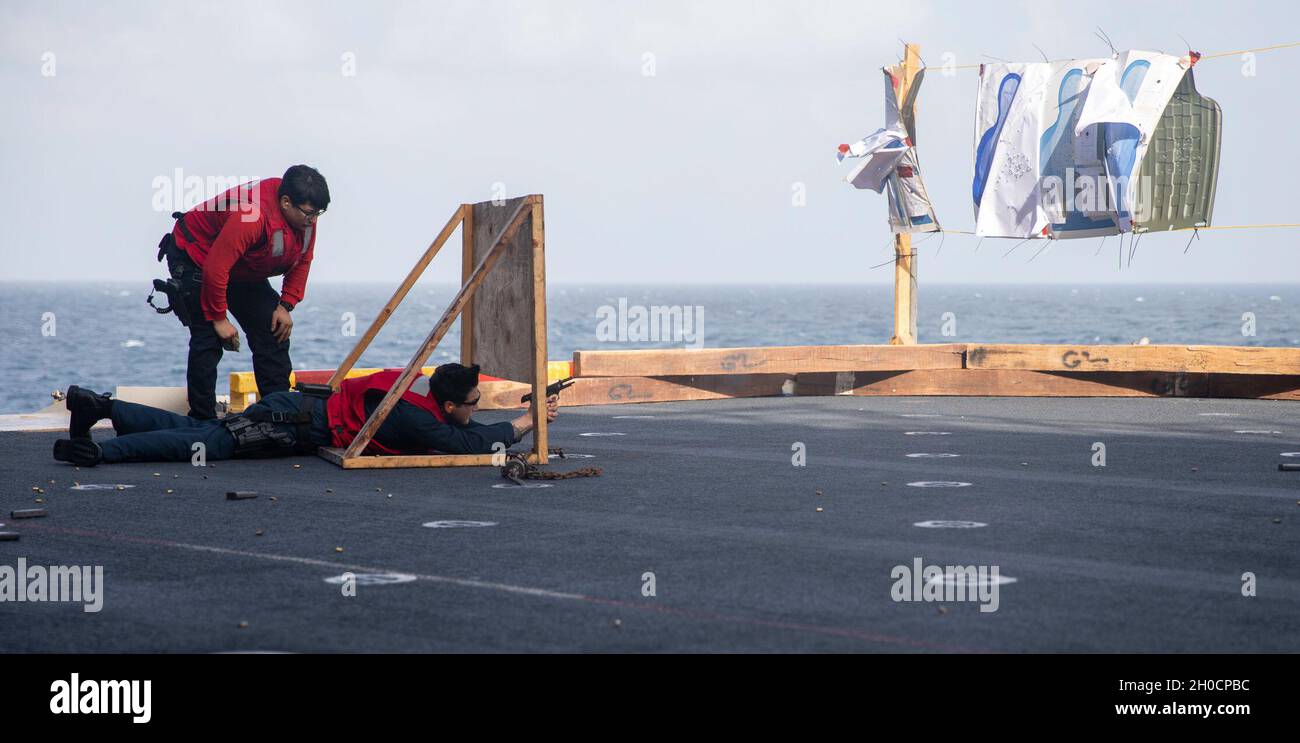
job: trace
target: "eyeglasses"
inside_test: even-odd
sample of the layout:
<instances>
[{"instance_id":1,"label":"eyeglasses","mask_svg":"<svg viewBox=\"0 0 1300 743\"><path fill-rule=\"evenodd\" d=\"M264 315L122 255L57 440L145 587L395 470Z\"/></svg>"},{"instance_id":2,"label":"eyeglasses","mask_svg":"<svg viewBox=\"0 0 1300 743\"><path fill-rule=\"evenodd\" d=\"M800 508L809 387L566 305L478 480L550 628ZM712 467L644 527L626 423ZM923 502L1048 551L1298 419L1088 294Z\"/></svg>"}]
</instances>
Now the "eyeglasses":
<instances>
[{"instance_id":1,"label":"eyeglasses","mask_svg":"<svg viewBox=\"0 0 1300 743\"><path fill-rule=\"evenodd\" d=\"M481 394L480 396L471 401L466 401L458 404L459 406L468 407L477 407L481 399Z\"/></svg>"},{"instance_id":2,"label":"eyeglasses","mask_svg":"<svg viewBox=\"0 0 1300 743\"><path fill-rule=\"evenodd\" d=\"M306 219L312 220L317 218L327 210L324 209L319 209L312 212L308 212L296 204L291 203L291 205L303 215Z\"/></svg>"}]
</instances>

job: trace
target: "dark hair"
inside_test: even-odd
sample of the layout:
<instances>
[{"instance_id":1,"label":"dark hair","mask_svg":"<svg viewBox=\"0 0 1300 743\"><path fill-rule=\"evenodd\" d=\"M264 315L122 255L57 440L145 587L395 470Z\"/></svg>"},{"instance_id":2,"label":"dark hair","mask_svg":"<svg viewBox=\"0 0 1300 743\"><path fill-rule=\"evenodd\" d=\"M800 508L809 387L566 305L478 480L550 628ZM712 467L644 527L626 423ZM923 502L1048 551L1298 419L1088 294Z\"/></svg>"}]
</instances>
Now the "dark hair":
<instances>
[{"instance_id":1,"label":"dark hair","mask_svg":"<svg viewBox=\"0 0 1300 743\"><path fill-rule=\"evenodd\" d=\"M460 404L464 403L470 391L478 385L479 371L479 365L466 367L458 363L449 363L437 367L430 381L430 392L440 403L449 402Z\"/></svg>"},{"instance_id":2,"label":"dark hair","mask_svg":"<svg viewBox=\"0 0 1300 743\"><path fill-rule=\"evenodd\" d=\"M309 204L320 211L328 207L330 200L329 190L325 178L315 169L306 165L293 165L285 171L277 193L277 198L287 196L294 205Z\"/></svg>"}]
</instances>

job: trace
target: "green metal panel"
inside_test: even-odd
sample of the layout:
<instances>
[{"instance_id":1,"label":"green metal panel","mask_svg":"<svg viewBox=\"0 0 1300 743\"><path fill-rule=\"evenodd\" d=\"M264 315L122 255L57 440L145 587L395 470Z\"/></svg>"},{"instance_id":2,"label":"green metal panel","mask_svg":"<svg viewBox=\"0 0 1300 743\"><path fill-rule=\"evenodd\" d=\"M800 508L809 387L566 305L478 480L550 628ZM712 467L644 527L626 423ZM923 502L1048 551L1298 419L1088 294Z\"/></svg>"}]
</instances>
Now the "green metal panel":
<instances>
[{"instance_id":1,"label":"green metal panel","mask_svg":"<svg viewBox=\"0 0 1300 743\"><path fill-rule=\"evenodd\" d=\"M1189 69L1172 97L1155 130L1140 171L1136 215L1147 217L1135 226L1137 230L1165 230L1209 225L1212 215L1220 161L1222 118L1222 110L1214 100L1203 96L1196 90L1193 71Z\"/></svg>"}]
</instances>

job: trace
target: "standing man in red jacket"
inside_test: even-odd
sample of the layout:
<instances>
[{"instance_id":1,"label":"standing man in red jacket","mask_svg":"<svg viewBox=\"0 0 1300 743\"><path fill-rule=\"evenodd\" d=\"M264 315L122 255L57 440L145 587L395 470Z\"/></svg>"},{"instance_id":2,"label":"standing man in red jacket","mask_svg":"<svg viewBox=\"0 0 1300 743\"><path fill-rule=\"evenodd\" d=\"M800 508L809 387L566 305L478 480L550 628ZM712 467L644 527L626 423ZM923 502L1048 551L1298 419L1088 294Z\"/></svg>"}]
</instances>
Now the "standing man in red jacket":
<instances>
[{"instance_id":1,"label":"standing man in red jacket","mask_svg":"<svg viewBox=\"0 0 1300 743\"><path fill-rule=\"evenodd\" d=\"M303 298L314 251L316 219L328 208L330 197L324 176L307 165L293 165L280 177L242 184L182 214L173 213L177 225L159 244L159 261L165 256L174 284L178 284L182 304L177 314L190 330L187 379L190 418L215 419L215 383L223 348L239 350L239 332L228 317L232 314L248 337L259 395L288 390L290 372L289 339L293 324L290 313ZM281 291L273 289L267 278L284 274Z\"/></svg>"}]
</instances>

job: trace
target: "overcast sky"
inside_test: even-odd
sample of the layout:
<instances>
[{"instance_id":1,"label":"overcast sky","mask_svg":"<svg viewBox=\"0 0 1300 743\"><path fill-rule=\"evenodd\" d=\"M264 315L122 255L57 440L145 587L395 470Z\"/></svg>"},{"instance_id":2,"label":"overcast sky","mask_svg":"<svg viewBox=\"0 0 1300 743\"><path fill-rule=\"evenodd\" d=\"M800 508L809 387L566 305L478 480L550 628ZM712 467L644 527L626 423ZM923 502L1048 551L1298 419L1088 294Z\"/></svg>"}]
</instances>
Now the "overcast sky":
<instances>
[{"instance_id":1,"label":"overcast sky","mask_svg":"<svg viewBox=\"0 0 1300 743\"><path fill-rule=\"evenodd\" d=\"M161 272L153 256L172 209L156 210L158 179L279 176L290 163L310 163L327 176L334 200L320 224L312 281L399 281L459 203L530 193L546 196L548 280L554 282L887 282L892 270L868 268L891 258L884 197L845 185L834 148L883 126L881 66L899 58L902 39L918 43L930 70L920 94L918 146L925 179L944 227L969 230L976 71L942 75L941 64L1040 60L1035 43L1054 59L1108 54L1092 30L1100 24L1118 47L1185 53L1180 34L1205 54L1300 40L1300 12L1292 2L910 2L906 3L646 2L41 2L0 0L0 246L2 279L146 279ZM1184 255L1186 234L1146 236L1130 269L1117 270L1115 237L1096 258L1097 240L1063 241L1029 264L1029 245L1002 259L1011 242L952 235L920 243L920 279L924 282L1271 282L1300 280L1299 230L1209 232ZM1222 104L1225 126L1215 224L1300 222L1296 189L1300 47L1258 54L1252 71L1240 57L1205 60L1195 70L1199 90ZM459 276L457 249L440 259L435 279ZM805 189L806 206L792 205L796 188Z\"/></svg>"}]
</instances>

